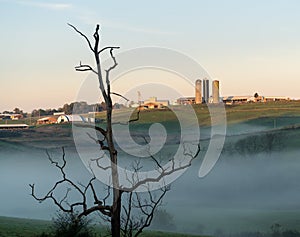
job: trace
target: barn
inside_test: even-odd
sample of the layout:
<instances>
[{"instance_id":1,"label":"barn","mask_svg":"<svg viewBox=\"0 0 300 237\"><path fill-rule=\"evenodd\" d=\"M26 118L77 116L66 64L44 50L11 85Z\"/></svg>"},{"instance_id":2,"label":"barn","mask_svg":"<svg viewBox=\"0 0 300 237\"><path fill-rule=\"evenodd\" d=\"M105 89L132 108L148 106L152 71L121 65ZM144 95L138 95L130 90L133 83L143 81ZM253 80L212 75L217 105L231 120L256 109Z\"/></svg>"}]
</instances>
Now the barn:
<instances>
[{"instance_id":1,"label":"barn","mask_svg":"<svg viewBox=\"0 0 300 237\"><path fill-rule=\"evenodd\" d=\"M58 116L47 116L49 117L44 117L37 120L37 124L52 124L57 123L57 120Z\"/></svg>"},{"instance_id":2,"label":"barn","mask_svg":"<svg viewBox=\"0 0 300 237\"><path fill-rule=\"evenodd\" d=\"M80 122L85 122L85 120L83 116L79 115L60 115L57 119L57 123L65 123Z\"/></svg>"},{"instance_id":3,"label":"barn","mask_svg":"<svg viewBox=\"0 0 300 237\"><path fill-rule=\"evenodd\" d=\"M155 97L150 97L148 100L144 101L144 103L140 106L144 109L157 109L164 108L169 106L169 101L167 100L157 100L157 98Z\"/></svg>"}]
</instances>

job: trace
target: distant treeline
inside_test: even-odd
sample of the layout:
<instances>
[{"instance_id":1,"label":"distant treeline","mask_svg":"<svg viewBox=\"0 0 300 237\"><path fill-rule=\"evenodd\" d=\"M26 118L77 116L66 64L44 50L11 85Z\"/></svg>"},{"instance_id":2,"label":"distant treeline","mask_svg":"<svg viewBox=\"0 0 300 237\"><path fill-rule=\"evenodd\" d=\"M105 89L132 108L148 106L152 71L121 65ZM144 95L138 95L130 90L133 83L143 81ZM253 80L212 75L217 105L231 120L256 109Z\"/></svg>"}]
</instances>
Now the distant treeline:
<instances>
[{"instance_id":1,"label":"distant treeline","mask_svg":"<svg viewBox=\"0 0 300 237\"><path fill-rule=\"evenodd\" d=\"M98 103L94 104L89 104L84 101L80 101L82 102L73 102L69 104L65 103L62 107L55 109L45 109L41 108L39 109L35 109L30 113L23 112L23 110L16 108L12 111L3 111L3 114L21 114L25 117L30 117L28 116L34 117L52 115L55 113L59 112L63 112L66 114L82 114L90 112L99 112L104 111L106 110L106 106L105 102ZM115 109L119 109L123 107L125 105L121 105L116 103L114 106Z\"/></svg>"}]
</instances>

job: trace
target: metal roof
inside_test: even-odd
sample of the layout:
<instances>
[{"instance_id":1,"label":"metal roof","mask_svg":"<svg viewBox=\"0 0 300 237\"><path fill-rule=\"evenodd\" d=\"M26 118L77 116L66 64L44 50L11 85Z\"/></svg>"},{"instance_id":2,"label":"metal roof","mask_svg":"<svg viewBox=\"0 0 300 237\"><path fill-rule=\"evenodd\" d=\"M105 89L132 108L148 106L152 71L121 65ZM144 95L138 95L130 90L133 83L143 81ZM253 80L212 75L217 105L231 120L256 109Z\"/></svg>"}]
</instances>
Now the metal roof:
<instances>
[{"instance_id":1,"label":"metal roof","mask_svg":"<svg viewBox=\"0 0 300 237\"><path fill-rule=\"evenodd\" d=\"M8 128L6 129L13 128L26 128L30 127L26 124L0 124L0 129L3 129Z\"/></svg>"}]
</instances>

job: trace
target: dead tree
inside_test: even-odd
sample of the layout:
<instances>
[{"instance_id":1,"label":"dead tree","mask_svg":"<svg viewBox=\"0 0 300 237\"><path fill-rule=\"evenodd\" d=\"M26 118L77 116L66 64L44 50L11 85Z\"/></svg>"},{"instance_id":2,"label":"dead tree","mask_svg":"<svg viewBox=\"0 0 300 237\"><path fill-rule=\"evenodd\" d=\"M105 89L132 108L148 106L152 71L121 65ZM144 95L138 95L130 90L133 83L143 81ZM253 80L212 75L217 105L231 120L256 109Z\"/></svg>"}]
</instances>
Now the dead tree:
<instances>
[{"instance_id":1,"label":"dead tree","mask_svg":"<svg viewBox=\"0 0 300 237\"><path fill-rule=\"evenodd\" d=\"M192 162L198 155L200 151L200 145L196 144L197 147L196 152L190 152L186 150L183 155L189 158L187 163L176 165L174 158L170 159L170 166L166 167L162 166L158 160L152 155L149 156L156 167L157 173L157 177L148 177L140 178L137 174L130 178L127 177L130 184L128 187L120 186L120 179L118 167L118 154L115 147L112 126L112 113L113 107L111 95L123 96L119 94L111 91L110 78L110 73L118 64L113 51L120 47L108 46L100 49L100 44L99 25L97 25L93 35L94 41L93 45L88 37L71 24L68 25L84 38L93 54L96 63L95 68L87 64L80 64L74 68L77 71L90 71L97 76L101 93L107 106L106 115L106 128L101 127L86 125L86 128L93 129L101 136L101 139L90 136L97 143L102 154L107 154L110 160L110 165L106 167L101 166L101 157L95 160L99 169L110 170L112 186L106 188L105 192L96 190L96 178L94 174L86 184L78 184L67 177L65 169L66 165L65 152L63 148L62 162L55 161L48 152L47 154L48 158L53 165L59 170L62 176L60 180L56 182L46 195L39 197L35 191L35 185L31 183L31 195L38 201L52 200L62 211L67 212L74 213L75 210L79 213L78 218L89 215L96 212L101 214L110 223L112 237L128 236L138 236L144 229L150 225L156 208L161 202L169 187L165 187L161 189L159 194L155 197L150 190L143 194L135 192L140 186L146 186L150 183L160 182L165 177L186 168L190 166ZM104 51L108 51L113 62L112 66L104 70L101 67L101 55ZM76 192L78 196L79 200L72 203L68 198L71 191ZM135 208L145 217L137 219L133 217ZM59 195L57 190L62 187L65 188L65 193ZM128 123L137 121L140 115L138 110L137 119L131 119ZM140 169L138 162L134 168L136 172ZM127 195L127 199L122 202L122 195ZM88 200L93 199L92 203ZM93 175L93 170L90 171Z\"/></svg>"}]
</instances>

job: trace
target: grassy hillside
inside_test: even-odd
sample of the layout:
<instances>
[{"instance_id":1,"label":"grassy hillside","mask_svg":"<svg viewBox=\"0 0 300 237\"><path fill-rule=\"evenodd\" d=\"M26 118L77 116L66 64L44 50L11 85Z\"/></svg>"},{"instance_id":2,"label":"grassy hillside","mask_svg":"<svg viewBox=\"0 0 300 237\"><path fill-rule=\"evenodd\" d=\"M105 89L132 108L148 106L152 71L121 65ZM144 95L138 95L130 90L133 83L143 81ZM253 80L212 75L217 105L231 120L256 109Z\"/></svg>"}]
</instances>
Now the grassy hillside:
<instances>
[{"instance_id":1,"label":"grassy hillside","mask_svg":"<svg viewBox=\"0 0 300 237\"><path fill-rule=\"evenodd\" d=\"M280 127L295 125L300 125L300 101L294 101L290 102L253 103L227 106L225 106L227 122L230 126L240 123L257 126L264 126L270 129ZM0 140L7 142L21 142L27 145L39 147L39 144L51 146L58 144L65 146L73 146L71 124L54 124L52 125L44 125L34 126L29 129L9 131L0 130ZM184 115L185 122L189 120L192 116L190 111L186 111L187 106L174 106L169 109L158 110L144 110L140 112L139 120L130 124L132 131L137 131L148 130L150 125L157 122L162 123L168 131L172 131L173 134L180 132L180 125L175 113L179 112ZM209 110L205 104L200 105L193 105L200 126L210 126L211 120ZM129 109L123 109L121 110L114 110L114 121L124 123L128 121L128 117L137 118L137 112ZM105 126L105 112L97 113L97 117L102 121L98 126ZM224 118L224 116L219 116L219 123ZM220 105L210 105L217 109ZM17 121L6 121L16 123ZM27 122L25 121L19 121L20 122ZM2 123L5 121L0 121Z\"/></svg>"},{"instance_id":2,"label":"grassy hillside","mask_svg":"<svg viewBox=\"0 0 300 237\"><path fill-rule=\"evenodd\" d=\"M251 103L235 105L226 105L225 108L227 120L228 123L233 123L242 122L258 118L265 117L271 117L294 116L300 116L300 101L292 101L290 102L279 102L257 103ZM176 122L177 120L175 113L171 110L178 111L185 111L186 107L184 106L174 106L169 110L145 110L140 112L140 119L137 123L169 122ZM198 118L200 126L206 126L210 125L211 119L209 112L209 110L205 104L199 105L192 105ZM122 110L115 110L114 116L117 120L126 121L125 117L122 117L122 115L129 111ZM98 115L100 119L105 119L105 113L103 113ZM220 107L220 108L224 105L210 105L216 108ZM131 118L136 118L136 111L132 114Z\"/></svg>"},{"instance_id":3,"label":"grassy hillside","mask_svg":"<svg viewBox=\"0 0 300 237\"><path fill-rule=\"evenodd\" d=\"M283 101L284 102L277 101L279 102L257 103L249 103L233 105L225 105L227 120L227 122L232 123L241 122L257 118L264 117L298 116L300 115L300 101L289 101L291 102ZM171 106L170 109L166 109L144 110L140 112L140 119L135 123L143 123L166 122L176 122L177 120L175 113L172 111L181 111L181 112L186 110L186 106ZM199 105L193 105L194 110L197 115L200 124L205 126L210 125L210 120L211 120L207 106L204 104ZM113 114L116 121L123 122L128 121L127 117L130 113L132 118L136 118L137 114L137 110L133 111L132 109L122 109L118 110L114 110ZM22 123L31 124L35 124L38 117L33 118L24 118L26 119L11 121L13 120L0 120L0 124ZM100 119L105 121L106 114L105 111L98 113L96 117ZM222 105L209 105L215 107L219 107Z\"/></svg>"},{"instance_id":4,"label":"grassy hillside","mask_svg":"<svg viewBox=\"0 0 300 237\"><path fill-rule=\"evenodd\" d=\"M244 104L240 105L226 106L227 119L229 123L241 122L253 119L264 117L271 117L294 116L300 116L300 101L294 101L292 102L280 102L258 103L254 103Z\"/></svg>"}]
</instances>

